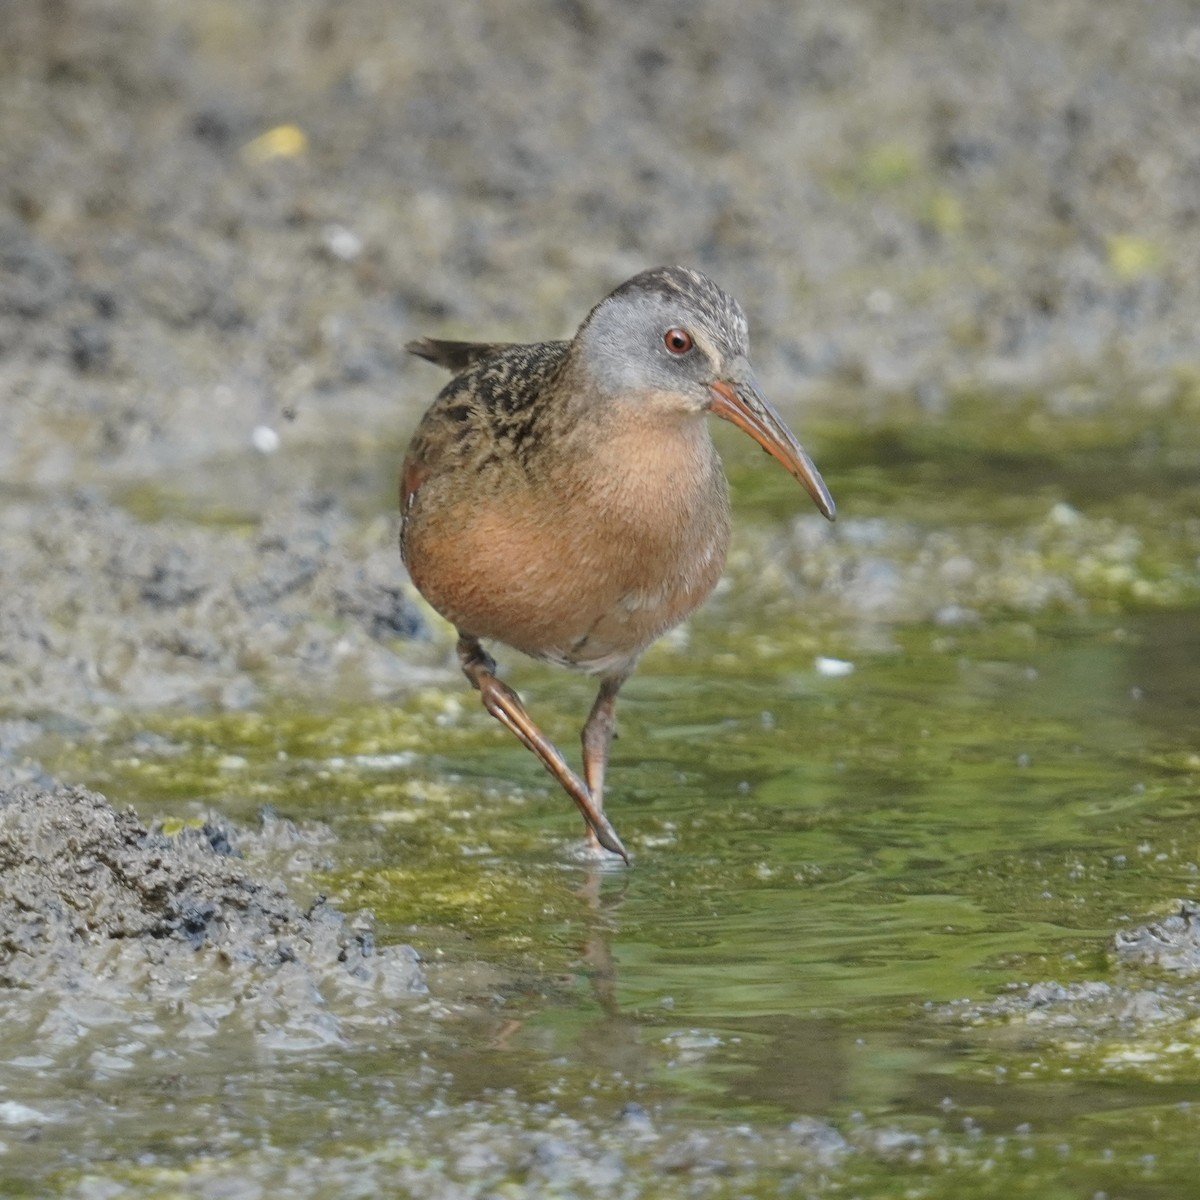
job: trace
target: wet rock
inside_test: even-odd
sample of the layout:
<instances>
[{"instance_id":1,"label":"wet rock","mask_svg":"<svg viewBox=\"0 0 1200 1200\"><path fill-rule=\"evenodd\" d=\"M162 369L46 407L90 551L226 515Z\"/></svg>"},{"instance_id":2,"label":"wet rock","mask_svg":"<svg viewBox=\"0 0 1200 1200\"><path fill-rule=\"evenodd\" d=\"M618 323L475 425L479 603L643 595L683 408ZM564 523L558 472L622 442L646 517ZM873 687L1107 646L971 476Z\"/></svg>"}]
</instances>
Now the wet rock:
<instances>
[{"instance_id":1,"label":"wet rock","mask_svg":"<svg viewBox=\"0 0 1200 1200\"><path fill-rule=\"evenodd\" d=\"M633 1101L628 1101L622 1108L619 1115L619 1121L622 1132L633 1138L652 1140L658 1136L655 1130L653 1120L649 1112L641 1105Z\"/></svg>"},{"instance_id":2,"label":"wet rock","mask_svg":"<svg viewBox=\"0 0 1200 1200\"><path fill-rule=\"evenodd\" d=\"M1118 931L1114 939L1114 951L1118 961L1141 966L1150 966L1174 973L1189 975L1200 973L1200 904L1193 900L1181 900L1178 912L1162 920L1127 930Z\"/></svg>"},{"instance_id":3,"label":"wet rock","mask_svg":"<svg viewBox=\"0 0 1200 1200\"><path fill-rule=\"evenodd\" d=\"M296 1049L351 1041L356 1027L396 1023L406 1000L427 991L418 959L410 948L376 946L369 925L352 923L320 900L302 912L279 880L251 869L239 848L254 846L255 834L210 824L170 836L144 825L130 809L118 813L101 795L79 788L48 791L22 788L0 791L0 1034L5 1058L35 1050L40 1057L69 1056L101 1026L126 1059L169 1052L172 1041L241 1035L268 1049ZM285 833L276 822L268 837L276 846Z\"/></svg>"},{"instance_id":4,"label":"wet rock","mask_svg":"<svg viewBox=\"0 0 1200 1200\"><path fill-rule=\"evenodd\" d=\"M1069 985L1064 985L1054 981L1036 983L1028 987L1024 994L1024 1004L1033 1010L1043 1009L1078 1001L1091 1002L1108 999L1112 994L1112 988L1106 983L1095 981Z\"/></svg>"}]
</instances>

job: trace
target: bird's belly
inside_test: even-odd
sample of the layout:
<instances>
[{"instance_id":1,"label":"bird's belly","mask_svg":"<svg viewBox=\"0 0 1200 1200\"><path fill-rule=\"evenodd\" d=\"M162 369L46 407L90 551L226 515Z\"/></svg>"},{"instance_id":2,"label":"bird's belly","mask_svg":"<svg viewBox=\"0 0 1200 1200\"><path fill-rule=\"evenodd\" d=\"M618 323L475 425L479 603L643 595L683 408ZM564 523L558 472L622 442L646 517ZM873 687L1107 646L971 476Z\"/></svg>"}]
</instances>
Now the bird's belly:
<instances>
[{"instance_id":1,"label":"bird's belly","mask_svg":"<svg viewBox=\"0 0 1200 1200\"><path fill-rule=\"evenodd\" d=\"M725 544L714 540L685 563L676 564L678 569L651 581L643 580L612 595L602 608L593 607L589 613L590 621L571 641L540 653L539 657L594 674L604 674L629 666L653 641L685 619L707 598L718 580L724 565Z\"/></svg>"},{"instance_id":2,"label":"bird's belly","mask_svg":"<svg viewBox=\"0 0 1200 1200\"><path fill-rule=\"evenodd\" d=\"M500 641L535 657L600 675L628 669L654 640L685 618L710 594L723 569L728 539L728 521L723 507L714 519L676 521L667 527L616 526L607 521L572 522L563 515L514 505L483 507L466 504L423 520L419 504L405 521L404 550L413 581L431 605L464 633Z\"/></svg>"}]
</instances>

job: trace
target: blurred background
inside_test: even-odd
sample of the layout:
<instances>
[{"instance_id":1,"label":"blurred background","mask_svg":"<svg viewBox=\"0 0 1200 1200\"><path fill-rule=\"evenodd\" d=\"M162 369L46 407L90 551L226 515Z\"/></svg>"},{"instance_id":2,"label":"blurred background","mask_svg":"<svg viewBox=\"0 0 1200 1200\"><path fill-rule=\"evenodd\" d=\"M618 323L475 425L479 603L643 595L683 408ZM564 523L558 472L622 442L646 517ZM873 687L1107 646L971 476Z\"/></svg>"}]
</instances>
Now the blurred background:
<instances>
[{"instance_id":1,"label":"blurred background","mask_svg":"<svg viewBox=\"0 0 1200 1200\"><path fill-rule=\"evenodd\" d=\"M749 309L759 368L782 402L837 381L854 383L857 397L910 391L932 404L945 392L972 387L1039 387L1195 365L1200 213L1200 24L1191 3L870 3L524 3L120 2L116 0L17 0L0 10L0 365L6 434L0 449L3 479L42 487L156 470L247 447L255 425L273 425L286 443L393 433L429 398L432 375L404 361L401 343L419 333L532 339L566 334L610 287L647 264L681 261L711 273Z\"/></svg>"}]
</instances>

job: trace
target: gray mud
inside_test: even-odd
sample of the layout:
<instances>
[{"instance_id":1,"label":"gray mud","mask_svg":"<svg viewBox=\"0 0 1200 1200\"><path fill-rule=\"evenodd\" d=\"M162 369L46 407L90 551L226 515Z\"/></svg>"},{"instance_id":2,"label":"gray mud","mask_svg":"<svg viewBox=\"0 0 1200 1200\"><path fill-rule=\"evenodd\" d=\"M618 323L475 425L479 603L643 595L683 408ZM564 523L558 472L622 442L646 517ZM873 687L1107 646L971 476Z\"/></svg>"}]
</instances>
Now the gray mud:
<instances>
[{"instance_id":1,"label":"gray mud","mask_svg":"<svg viewBox=\"0 0 1200 1200\"><path fill-rule=\"evenodd\" d=\"M316 897L305 911L293 901L271 858L294 875L319 863L328 837L271 817L255 832L211 822L171 834L144 825L131 809L116 811L102 795L79 788L44 791L22 788L0 792L0 998L3 1059L43 1067L81 1066L101 1056L104 1071L177 1056L204 1042L243 1043L251 1053L351 1043L353 1029L388 1027L401 1020L407 1001L428 991L414 951L404 946L376 947L369 919L348 920Z\"/></svg>"},{"instance_id":2,"label":"gray mud","mask_svg":"<svg viewBox=\"0 0 1200 1200\"><path fill-rule=\"evenodd\" d=\"M55 712L83 718L106 706L142 707L205 703L238 709L262 697L263 687L336 689L340 680L352 681L359 694L392 691L421 677L419 669L390 650L387 643L423 634L423 620L400 580L395 543L378 535L382 522L366 538L337 506L316 501L267 517L249 533L170 520L146 524L101 498L78 495L35 503L11 501L0 515L0 554L8 587L0 598L0 686L8 712Z\"/></svg>"}]
</instances>

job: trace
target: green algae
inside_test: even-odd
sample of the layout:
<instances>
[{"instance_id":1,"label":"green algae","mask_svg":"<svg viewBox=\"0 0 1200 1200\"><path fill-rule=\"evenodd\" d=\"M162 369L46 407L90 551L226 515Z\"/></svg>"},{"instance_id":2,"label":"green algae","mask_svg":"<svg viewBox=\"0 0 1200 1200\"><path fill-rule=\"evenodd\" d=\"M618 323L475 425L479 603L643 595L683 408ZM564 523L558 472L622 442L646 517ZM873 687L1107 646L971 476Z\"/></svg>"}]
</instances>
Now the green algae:
<instances>
[{"instance_id":1,"label":"green algae","mask_svg":"<svg viewBox=\"0 0 1200 1200\"><path fill-rule=\"evenodd\" d=\"M822 677L810 659L731 653L734 634L697 627L691 654L659 650L629 687L610 776L610 810L638 859L634 871L599 876L594 911L582 898L589 870L564 858L578 834L575 811L457 684L423 690L387 707L157 717L83 747L72 771L137 802L199 801L247 819L264 802L290 817L331 822L347 847L342 866L325 883L344 904L369 906L391 928L470 931L476 954L567 972L597 923L619 965L624 1006L658 1008L669 997L673 1019L693 1021L806 1013L871 1024L908 1005L1001 987L1022 964L1092 953L1117 920L1195 886L1200 824L1189 811L1196 783L1185 749L1165 752L1158 729L1127 685L1154 641L1156 625L1126 616L1119 627L1106 622L995 625L957 632L951 645L938 630L897 631L889 649L862 658L846 678ZM529 668L525 692L565 746L589 699L588 682Z\"/></svg>"}]
</instances>

